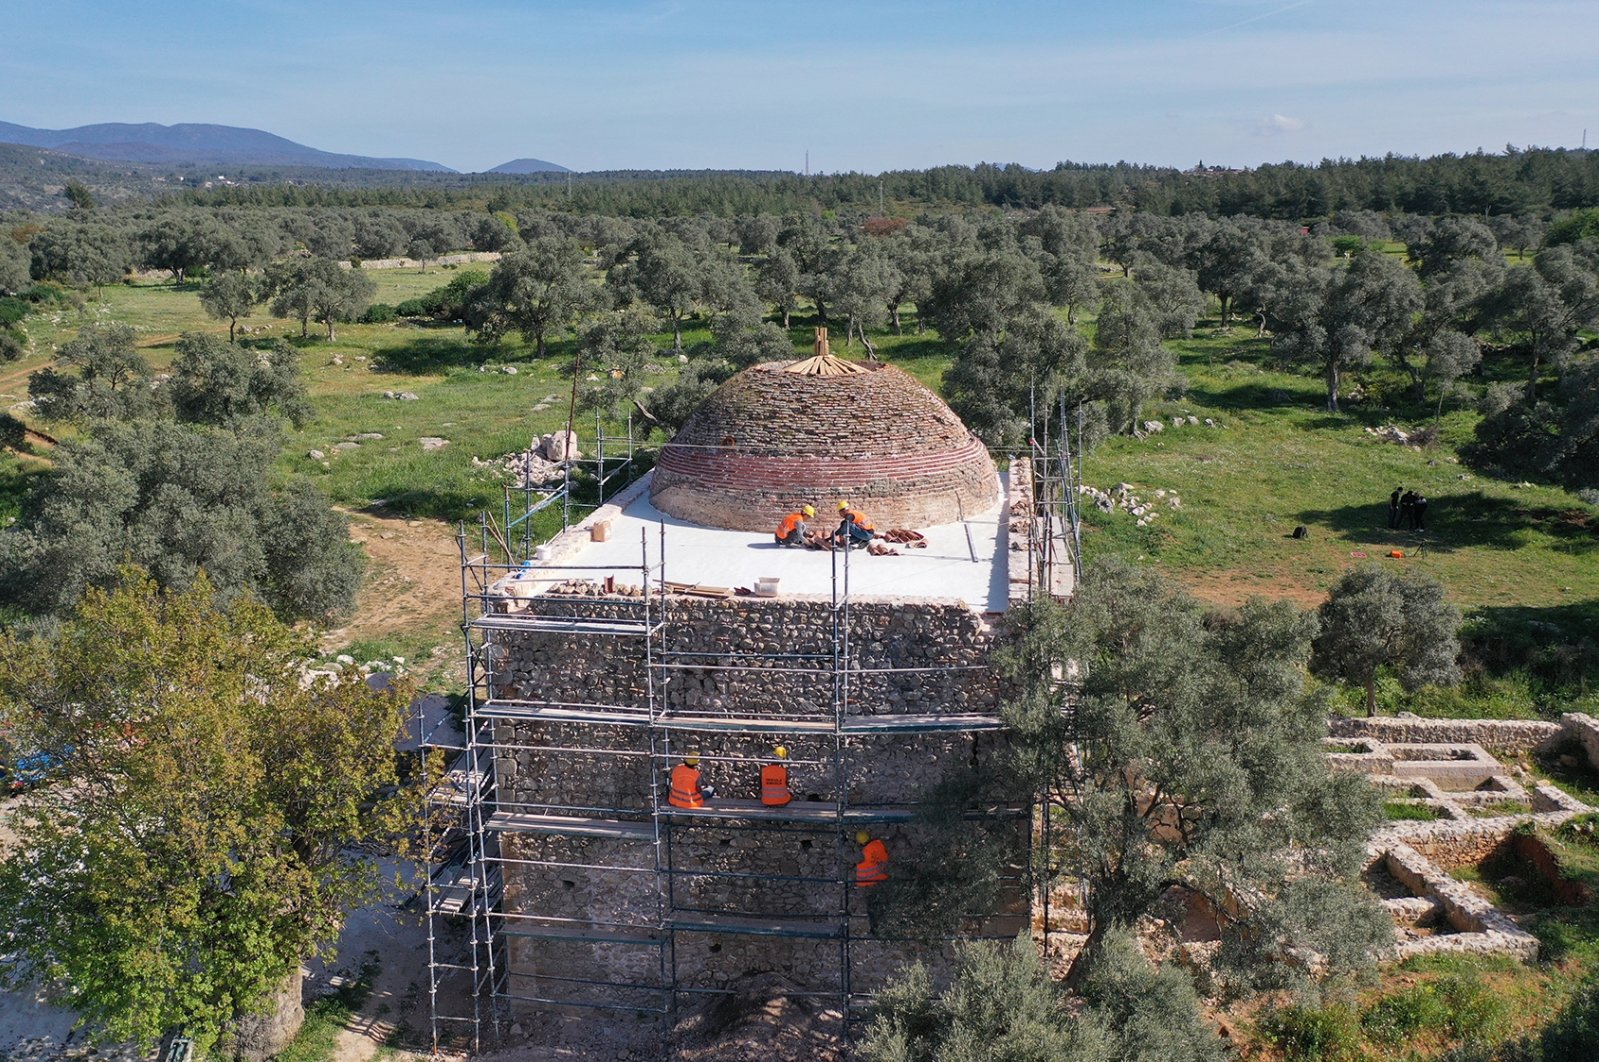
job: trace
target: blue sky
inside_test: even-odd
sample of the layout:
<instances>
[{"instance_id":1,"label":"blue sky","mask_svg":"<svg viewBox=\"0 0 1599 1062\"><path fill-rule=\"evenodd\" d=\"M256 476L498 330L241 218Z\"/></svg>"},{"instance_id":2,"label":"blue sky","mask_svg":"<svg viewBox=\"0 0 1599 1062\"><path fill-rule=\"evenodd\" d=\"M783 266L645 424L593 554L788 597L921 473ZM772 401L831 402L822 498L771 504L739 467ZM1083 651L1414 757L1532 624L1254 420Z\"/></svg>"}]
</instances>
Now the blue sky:
<instances>
[{"instance_id":1,"label":"blue sky","mask_svg":"<svg viewBox=\"0 0 1599 1062\"><path fill-rule=\"evenodd\" d=\"M867 171L995 160L1045 168L1060 160L1243 165L1344 156L1501 150L1505 145L1578 146L1585 127L1599 146L1599 3L1594 0L1082 0L887 0L434 0L251 0L10 3L3 5L4 43L0 45L0 119L52 129L103 121L212 122L261 128L325 150L429 159L473 171L524 155L579 168L802 168L807 149L815 171Z\"/></svg>"}]
</instances>

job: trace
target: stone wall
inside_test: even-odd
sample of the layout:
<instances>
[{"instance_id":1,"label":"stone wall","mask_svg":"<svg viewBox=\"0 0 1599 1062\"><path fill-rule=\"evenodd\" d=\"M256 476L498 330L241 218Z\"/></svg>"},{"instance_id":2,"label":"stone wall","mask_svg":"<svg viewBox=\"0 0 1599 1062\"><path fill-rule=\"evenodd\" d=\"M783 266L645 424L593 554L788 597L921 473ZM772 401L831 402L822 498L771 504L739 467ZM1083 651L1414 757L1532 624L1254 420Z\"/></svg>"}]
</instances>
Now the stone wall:
<instances>
[{"instance_id":1,"label":"stone wall","mask_svg":"<svg viewBox=\"0 0 1599 1062\"><path fill-rule=\"evenodd\" d=\"M1435 719L1401 714L1395 717L1349 718L1334 716L1329 723L1329 734L1336 738L1370 737L1386 743L1410 743L1425 744L1474 743L1497 752L1524 752L1543 747L1560 738L1562 724L1544 721L1475 719Z\"/></svg>"},{"instance_id":2,"label":"stone wall","mask_svg":"<svg viewBox=\"0 0 1599 1062\"><path fill-rule=\"evenodd\" d=\"M675 667L664 684L662 710L688 713L831 718L833 618L829 600L787 595L782 598L668 599L666 648ZM849 605L850 665L859 669L961 667L967 670L852 675L851 709L862 714L901 712L991 712L998 704L998 682L987 662L995 631L983 616L960 603L877 597ZM491 690L496 698L620 705L642 704L646 683L644 651L638 640L540 631L495 631L488 655L495 662ZM618 619L643 618L640 600L620 595L602 596L592 587L594 596L539 598L539 615ZM795 654L809 659L757 659L758 654Z\"/></svg>"},{"instance_id":3,"label":"stone wall","mask_svg":"<svg viewBox=\"0 0 1599 1062\"><path fill-rule=\"evenodd\" d=\"M863 891L851 885L859 852L852 823L841 834L834 821L760 821L758 809L749 820L663 817L665 874L657 874L653 835L630 839L503 833L506 923L590 927L603 934L607 923L625 923L634 935L675 919L758 917L839 927L847 903L852 933L869 936ZM791 787L798 802L897 809L916 804L939 782L997 762L1007 739L998 731L932 731L842 737L842 778L835 769L832 732L659 730L653 752L648 728L593 723L504 720L495 723L497 799L502 810L651 822L651 784L664 786L671 766L690 748L700 755L702 776L720 801L758 798L758 771L777 742L788 747ZM666 661L688 665L668 671L656 706L667 714L832 723L834 616L830 600L803 597L707 599L673 596L667 603ZM996 713L1003 694L989 657L998 632L988 618L959 603L876 598L849 605L849 662L862 669L910 669L850 677L849 714ZM641 638L498 629L490 633L491 691L496 698L644 709L647 677ZM773 973L806 991L838 991L840 941L679 929L673 934L676 978L683 987L718 991L754 974ZM511 939L509 969L533 997L556 998L554 977L568 976L615 984L659 984L660 951L653 945ZM943 965L954 947L870 939L853 944L872 958L854 962L856 992L916 959ZM1026 802L997 775L989 792L977 794L971 827L990 834L1018 867L1025 866L1026 816L983 818L994 804ZM891 851L891 869L949 857L939 833L915 820L864 823ZM538 615L620 619L641 616L640 599L590 586L580 596L539 598ZM994 898L994 911L1010 915L1010 929L1025 924L1026 889L1018 879ZM594 987L594 997L634 1006L640 989ZM755 659L769 653L799 654L797 659Z\"/></svg>"}]
</instances>

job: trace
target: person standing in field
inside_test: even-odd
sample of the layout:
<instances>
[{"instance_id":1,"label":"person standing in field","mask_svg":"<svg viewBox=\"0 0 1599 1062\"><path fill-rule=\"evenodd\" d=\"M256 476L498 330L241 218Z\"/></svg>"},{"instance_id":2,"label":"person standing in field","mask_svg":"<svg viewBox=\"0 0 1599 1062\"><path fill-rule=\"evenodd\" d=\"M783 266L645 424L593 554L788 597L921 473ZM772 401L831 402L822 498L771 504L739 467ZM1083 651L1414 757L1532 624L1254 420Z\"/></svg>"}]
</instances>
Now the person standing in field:
<instances>
[{"instance_id":1,"label":"person standing in field","mask_svg":"<svg viewBox=\"0 0 1599 1062\"><path fill-rule=\"evenodd\" d=\"M1400 525L1400 509L1403 486L1396 486L1390 496L1388 506L1388 528L1397 529Z\"/></svg>"}]
</instances>

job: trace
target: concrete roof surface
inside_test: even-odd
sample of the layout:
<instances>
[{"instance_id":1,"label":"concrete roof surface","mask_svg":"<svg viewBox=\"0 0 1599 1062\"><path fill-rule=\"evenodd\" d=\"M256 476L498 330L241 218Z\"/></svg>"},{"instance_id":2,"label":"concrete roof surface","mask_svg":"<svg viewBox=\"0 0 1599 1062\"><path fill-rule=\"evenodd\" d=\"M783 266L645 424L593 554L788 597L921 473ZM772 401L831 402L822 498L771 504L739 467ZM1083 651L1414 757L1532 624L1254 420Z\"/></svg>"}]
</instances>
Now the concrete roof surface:
<instances>
[{"instance_id":1,"label":"concrete roof surface","mask_svg":"<svg viewBox=\"0 0 1599 1062\"><path fill-rule=\"evenodd\" d=\"M665 565L651 577L677 582L752 589L760 578L777 577L779 596L831 594L835 556L841 593L846 571L845 554L777 546L771 532L753 533L701 526L662 513L650 503L646 478L619 497L620 513L608 507L555 541L551 563L609 569L565 572L540 566L541 572L557 578L601 579L614 573L618 583L638 585L642 533L651 565L660 560L664 521ZM873 556L860 549L849 551L847 565L850 598L898 597L928 600L960 600L983 611L1004 612L1008 597L1008 528L1002 517L1007 510L1008 485L1002 472L1000 502L962 522L914 529L926 536L926 549L890 544L901 556ZM613 520L609 541L591 542L589 523L609 516ZM810 526L836 528L837 515L819 510ZM771 522L774 527L784 514L773 512Z\"/></svg>"}]
</instances>

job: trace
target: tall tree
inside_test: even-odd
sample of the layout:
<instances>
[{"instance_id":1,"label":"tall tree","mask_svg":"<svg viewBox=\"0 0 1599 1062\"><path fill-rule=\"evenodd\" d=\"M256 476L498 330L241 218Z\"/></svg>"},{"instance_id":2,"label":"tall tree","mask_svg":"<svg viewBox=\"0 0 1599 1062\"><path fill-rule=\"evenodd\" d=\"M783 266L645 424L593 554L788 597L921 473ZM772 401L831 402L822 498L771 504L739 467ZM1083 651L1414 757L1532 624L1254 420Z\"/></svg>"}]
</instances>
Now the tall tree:
<instances>
[{"instance_id":1,"label":"tall tree","mask_svg":"<svg viewBox=\"0 0 1599 1062\"><path fill-rule=\"evenodd\" d=\"M296 350L281 341L266 349L247 349L202 333L185 333L180 337L169 386L174 409L180 421L230 427L245 418L279 414L298 426L308 421L311 412L300 375Z\"/></svg>"},{"instance_id":2,"label":"tall tree","mask_svg":"<svg viewBox=\"0 0 1599 1062\"><path fill-rule=\"evenodd\" d=\"M1029 436L1029 415L1034 402L1047 409L1062 394L1067 394L1073 405L1085 400L1084 387L1086 342L1081 335L1043 305L1020 308L998 331L973 332L944 378L944 389L952 407L973 432L990 445L997 447L1024 445Z\"/></svg>"},{"instance_id":3,"label":"tall tree","mask_svg":"<svg viewBox=\"0 0 1599 1062\"><path fill-rule=\"evenodd\" d=\"M373 690L357 672L307 682L302 666L315 647L247 598L223 605L203 580L184 593L166 593L136 569L123 568L111 589L94 588L49 641L0 637L0 714L13 731L41 749L71 749L57 778L13 817L18 838L0 863L0 906L26 970L56 980L97 1037L151 1046L170 1029L182 1028L204 1050L225 1040L238 1021L285 990L297 1014L300 963L332 946L346 912L376 894L377 871L353 846L402 836L405 804L392 745L407 711L401 689Z\"/></svg>"},{"instance_id":4,"label":"tall tree","mask_svg":"<svg viewBox=\"0 0 1599 1062\"><path fill-rule=\"evenodd\" d=\"M1090 395L1103 407L1110 432L1123 432L1134 426L1144 404L1165 391L1176 379L1176 356L1161 343L1157 317L1142 289L1122 280L1108 286L1096 320L1094 344L1086 362L1091 374Z\"/></svg>"},{"instance_id":5,"label":"tall tree","mask_svg":"<svg viewBox=\"0 0 1599 1062\"><path fill-rule=\"evenodd\" d=\"M1330 412L1338 412L1343 376L1349 369L1369 364L1375 350L1392 351L1402 347L1425 303L1421 285L1413 272L1383 253L1367 248L1355 252L1345 269L1333 273L1317 304L1309 298L1289 296L1289 303L1299 308L1274 337L1274 350L1283 355L1319 365L1327 387L1327 407Z\"/></svg>"},{"instance_id":6,"label":"tall tree","mask_svg":"<svg viewBox=\"0 0 1599 1062\"><path fill-rule=\"evenodd\" d=\"M1528 356L1529 365L1526 398L1529 404L1536 401L1539 376L1551 363L1558 367L1578 347L1580 330L1599 324L1599 265L1592 256L1563 245L1545 249L1538 254L1531 269L1519 268L1507 270L1503 287L1494 298L1494 320L1500 332L1513 338Z\"/></svg>"},{"instance_id":7,"label":"tall tree","mask_svg":"<svg viewBox=\"0 0 1599 1062\"><path fill-rule=\"evenodd\" d=\"M494 343L513 330L535 344L539 357L546 356L549 338L563 333L588 312L599 307L600 291L589 279L583 253L576 243L556 237L540 237L530 241L523 250L500 259L485 285L477 290L466 311L467 329L484 342Z\"/></svg>"},{"instance_id":8,"label":"tall tree","mask_svg":"<svg viewBox=\"0 0 1599 1062\"><path fill-rule=\"evenodd\" d=\"M1443 584L1422 575L1403 577L1373 565L1347 573L1334 587L1319 610L1320 630L1313 644L1312 671L1325 678L1351 682L1364 688L1369 716L1376 712L1376 680L1382 668L1391 668L1408 691L1429 684L1452 684L1460 679L1458 666L1460 611L1445 601Z\"/></svg>"},{"instance_id":9,"label":"tall tree","mask_svg":"<svg viewBox=\"0 0 1599 1062\"><path fill-rule=\"evenodd\" d=\"M134 329L122 324L88 324L57 353L56 364L36 371L29 376L29 389L41 418L85 422L101 419L118 419L142 416L156 411L161 401L153 389L153 369L137 350Z\"/></svg>"},{"instance_id":10,"label":"tall tree","mask_svg":"<svg viewBox=\"0 0 1599 1062\"><path fill-rule=\"evenodd\" d=\"M202 307L209 316L215 319L229 321L229 343L235 341L238 321L249 316L254 307L262 301L262 287L255 278L241 271L228 271L211 280L201 292L199 297Z\"/></svg>"},{"instance_id":11,"label":"tall tree","mask_svg":"<svg viewBox=\"0 0 1599 1062\"><path fill-rule=\"evenodd\" d=\"M1175 894L1198 894L1217 910L1237 913L1222 920L1223 955L1244 981L1265 984L1305 968L1293 955L1319 952L1331 973L1358 967L1391 941L1391 927L1357 882L1365 838L1378 819L1375 801L1362 780L1330 771L1320 741L1326 730L1324 707L1304 689L1303 674L1315 622L1286 603L1250 602L1230 617L1206 617L1199 604L1152 573L1113 560L1090 567L1066 608L1042 600L1017 617L1022 634L1003 662L1021 691L1005 712L1015 734L1018 773L1036 784L1063 827L1050 858L1060 874L1081 884L1089 934L1069 979L1083 985L1109 954L1108 938L1157 910Z\"/></svg>"}]
</instances>

